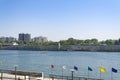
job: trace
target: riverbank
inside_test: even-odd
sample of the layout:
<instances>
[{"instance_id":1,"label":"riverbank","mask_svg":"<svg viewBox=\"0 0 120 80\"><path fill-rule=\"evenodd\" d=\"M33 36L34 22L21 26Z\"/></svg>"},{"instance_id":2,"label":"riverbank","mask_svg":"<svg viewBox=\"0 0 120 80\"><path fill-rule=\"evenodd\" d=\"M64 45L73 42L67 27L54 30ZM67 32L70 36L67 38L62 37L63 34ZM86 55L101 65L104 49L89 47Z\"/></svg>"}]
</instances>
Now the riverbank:
<instances>
[{"instance_id":1,"label":"riverbank","mask_svg":"<svg viewBox=\"0 0 120 80\"><path fill-rule=\"evenodd\" d=\"M69 45L61 46L59 47L54 45L46 46L27 46L15 45L17 46L12 46L0 47L0 50L28 50L43 51L87 51L98 52L96 51L101 52L120 52L120 45L101 45L97 46L93 45L89 46L73 45Z\"/></svg>"}]
</instances>

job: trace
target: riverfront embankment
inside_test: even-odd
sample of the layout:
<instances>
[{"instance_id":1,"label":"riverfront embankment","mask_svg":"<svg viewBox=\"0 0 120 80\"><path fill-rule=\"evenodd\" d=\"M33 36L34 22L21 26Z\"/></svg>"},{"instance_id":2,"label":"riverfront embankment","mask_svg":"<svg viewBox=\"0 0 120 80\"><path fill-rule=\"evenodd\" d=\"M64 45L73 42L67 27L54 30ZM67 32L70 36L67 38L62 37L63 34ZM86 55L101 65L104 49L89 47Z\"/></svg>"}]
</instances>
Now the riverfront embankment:
<instances>
[{"instance_id":1,"label":"riverfront embankment","mask_svg":"<svg viewBox=\"0 0 120 80\"><path fill-rule=\"evenodd\" d=\"M59 47L54 45L46 46L25 46L21 45L23 46L19 45L15 45L17 46L12 46L0 47L1 50L31 50L46 51L91 51L96 52L94 51L107 52L120 52L120 45L101 45L97 46L93 45L89 46L73 45L67 45L61 46Z\"/></svg>"}]
</instances>

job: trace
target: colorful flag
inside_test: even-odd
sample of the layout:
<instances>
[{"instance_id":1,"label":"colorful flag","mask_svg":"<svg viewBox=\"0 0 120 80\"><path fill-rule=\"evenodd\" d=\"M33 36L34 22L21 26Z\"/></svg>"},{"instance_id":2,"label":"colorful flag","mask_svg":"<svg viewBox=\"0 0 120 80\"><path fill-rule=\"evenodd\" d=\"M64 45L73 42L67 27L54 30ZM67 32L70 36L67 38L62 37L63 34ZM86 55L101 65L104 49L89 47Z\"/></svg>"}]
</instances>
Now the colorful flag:
<instances>
[{"instance_id":1,"label":"colorful flag","mask_svg":"<svg viewBox=\"0 0 120 80\"><path fill-rule=\"evenodd\" d=\"M88 71L93 71L93 69L92 68L88 66Z\"/></svg>"},{"instance_id":2,"label":"colorful flag","mask_svg":"<svg viewBox=\"0 0 120 80\"><path fill-rule=\"evenodd\" d=\"M78 71L78 67L76 66L74 66L74 70Z\"/></svg>"},{"instance_id":3,"label":"colorful flag","mask_svg":"<svg viewBox=\"0 0 120 80\"><path fill-rule=\"evenodd\" d=\"M54 69L54 65L51 65L51 68Z\"/></svg>"},{"instance_id":4,"label":"colorful flag","mask_svg":"<svg viewBox=\"0 0 120 80\"><path fill-rule=\"evenodd\" d=\"M117 69L113 68L112 67L112 72L117 73Z\"/></svg>"},{"instance_id":5,"label":"colorful flag","mask_svg":"<svg viewBox=\"0 0 120 80\"><path fill-rule=\"evenodd\" d=\"M62 69L66 69L66 66L62 66Z\"/></svg>"},{"instance_id":6,"label":"colorful flag","mask_svg":"<svg viewBox=\"0 0 120 80\"><path fill-rule=\"evenodd\" d=\"M106 68L100 67L100 72L105 73L106 72Z\"/></svg>"}]
</instances>

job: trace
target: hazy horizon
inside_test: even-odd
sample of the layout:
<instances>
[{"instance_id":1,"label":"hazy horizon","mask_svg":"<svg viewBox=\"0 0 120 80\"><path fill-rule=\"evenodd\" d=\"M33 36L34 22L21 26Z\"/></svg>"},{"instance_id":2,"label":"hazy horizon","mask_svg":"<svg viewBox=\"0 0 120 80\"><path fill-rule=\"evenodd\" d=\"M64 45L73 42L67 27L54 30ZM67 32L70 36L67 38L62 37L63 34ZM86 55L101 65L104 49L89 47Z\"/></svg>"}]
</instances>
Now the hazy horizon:
<instances>
[{"instance_id":1,"label":"hazy horizon","mask_svg":"<svg viewBox=\"0 0 120 80\"><path fill-rule=\"evenodd\" d=\"M21 33L27 33L31 34L32 37L40 36L44 36L48 38L48 40L57 41L61 40L65 40L71 37L75 38L76 39L82 39L80 40L96 38L101 41L101 40L112 39L119 39L120 37L120 1L118 0L0 0L0 37L3 36L7 37L10 36L18 38L18 34Z\"/></svg>"}]
</instances>

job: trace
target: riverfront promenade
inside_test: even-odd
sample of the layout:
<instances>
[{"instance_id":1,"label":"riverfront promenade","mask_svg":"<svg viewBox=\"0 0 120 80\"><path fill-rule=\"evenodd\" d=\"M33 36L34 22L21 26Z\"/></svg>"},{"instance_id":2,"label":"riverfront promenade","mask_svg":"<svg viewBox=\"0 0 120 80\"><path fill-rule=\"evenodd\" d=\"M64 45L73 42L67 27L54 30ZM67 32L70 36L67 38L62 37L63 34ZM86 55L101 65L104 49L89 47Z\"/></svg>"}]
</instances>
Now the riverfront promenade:
<instances>
[{"instance_id":1,"label":"riverfront promenade","mask_svg":"<svg viewBox=\"0 0 120 80\"><path fill-rule=\"evenodd\" d=\"M2 73L1 71L0 76L0 80L104 80L102 79L96 79L92 78L78 77L73 77L72 79L72 76L66 76L54 75L50 75L49 79L48 77L41 76L43 77L36 77L28 76L20 75L16 75L8 73Z\"/></svg>"},{"instance_id":2,"label":"riverfront promenade","mask_svg":"<svg viewBox=\"0 0 120 80\"><path fill-rule=\"evenodd\" d=\"M52 78L48 78L40 77L32 77L20 75L16 75L16 79L15 79L15 75L7 73L1 73L0 76L0 80L48 80L52 80ZM56 80L58 79L53 79Z\"/></svg>"}]
</instances>

